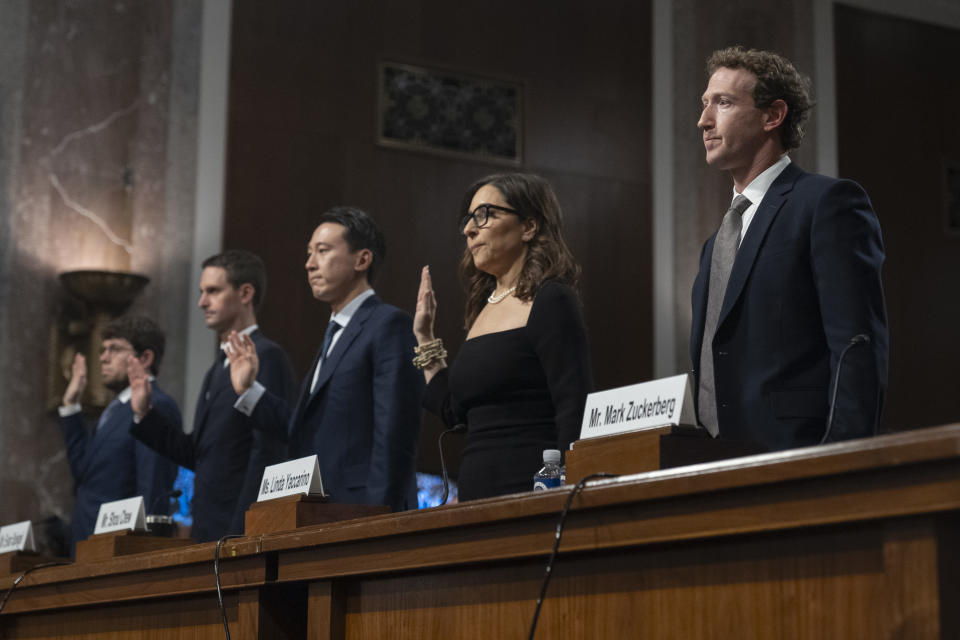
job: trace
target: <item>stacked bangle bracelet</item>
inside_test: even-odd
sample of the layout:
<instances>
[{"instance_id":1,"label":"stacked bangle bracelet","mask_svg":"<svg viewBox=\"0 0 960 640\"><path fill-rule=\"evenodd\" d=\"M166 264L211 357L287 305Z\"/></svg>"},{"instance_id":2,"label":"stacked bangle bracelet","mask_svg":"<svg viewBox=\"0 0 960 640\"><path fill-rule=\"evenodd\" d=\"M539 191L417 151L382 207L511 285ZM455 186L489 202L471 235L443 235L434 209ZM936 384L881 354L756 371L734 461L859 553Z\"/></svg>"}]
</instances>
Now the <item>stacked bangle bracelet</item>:
<instances>
[{"instance_id":1,"label":"stacked bangle bracelet","mask_svg":"<svg viewBox=\"0 0 960 640\"><path fill-rule=\"evenodd\" d=\"M422 370L430 366L437 361L447 358L447 353L440 338L435 339L415 347L415 356L412 362L415 367Z\"/></svg>"}]
</instances>

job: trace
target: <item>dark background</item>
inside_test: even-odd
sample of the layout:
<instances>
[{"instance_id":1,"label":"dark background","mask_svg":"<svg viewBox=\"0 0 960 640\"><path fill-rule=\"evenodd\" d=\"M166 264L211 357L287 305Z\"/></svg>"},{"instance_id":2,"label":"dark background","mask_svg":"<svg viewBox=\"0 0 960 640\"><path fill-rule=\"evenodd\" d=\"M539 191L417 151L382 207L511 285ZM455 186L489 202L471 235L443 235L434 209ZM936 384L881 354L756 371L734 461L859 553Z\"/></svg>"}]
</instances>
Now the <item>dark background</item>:
<instances>
[{"instance_id":1,"label":"dark background","mask_svg":"<svg viewBox=\"0 0 960 640\"><path fill-rule=\"evenodd\" d=\"M456 228L457 208L465 188L478 177L513 167L377 146L377 65L384 60L510 79L524 83L523 164L519 169L542 174L554 184L566 215L566 237L584 269L582 288L598 389L619 386L652 378L651 67L650 5L626 0L554 4L496 1L338 2L236 0L233 19L224 247L246 247L261 253L269 265L270 290L260 323L290 351L300 376L306 373L330 311L310 297L303 268L305 244L320 213L337 203L360 206L378 218L388 238L388 262L375 288L382 299L413 312L420 266L430 263L440 304L438 332L454 356L462 340L462 292L456 268L463 244ZM957 31L837 5L835 11L839 173L865 185L883 225L888 258L884 271L891 330L891 379L883 429L894 430L949 422L960 416L960 407L948 364L960 358L960 343L954 335L960 323L960 241L944 232L942 162L960 158L959 84L950 67L960 56ZM813 63L791 43L792 24L787 20L771 31L747 4L728 7L714 19L742 26L744 44L782 50L809 74ZM702 210L729 197L729 179L709 169L692 189ZM421 469L436 472L439 421L427 416L421 446ZM697 21L696 51L731 43ZM696 247L718 224L722 206L716 217L699 212ZM812 132L795 160L812 170L815 146ZM684 111L677 143L699 135ZM686 314L688 283L677 282L678 305ZM698 0L692 6L703 16L712 5ZM689 251L676 260L696 261ZM457 443L452 443L455 471Z\"/></svg>"},{"instance_id":2,"label":"dark background","mask_svg":"<svg viewBox=\"0 0 960 640\"><path fill-rule=\"evenodd\" d=\"M332 205L358 205L377 218L388 240L387 260L375 288L382 299L413 313L421 265L430 264L439 303L438 333L453 356L462 342L464 298L456 270L464 243L457 229L459 204L468 186L480 176L517 167L381 147L376 144L378 62L388 60L518 80L524 84L524 170L541 174L553 183L565 213L565 236L583 268L582 290L598 388L616 386L652 378L650 119L650 14L646 4L623 0L553 5L544 12L534 2L425 0L398 4L374 2L285 2L280 6L255 0L235 2L232 44L224 247L255 249L268 264L270 282L267 303L257 318L266 332L288 348L300 376L304 375L321 340L330 309L311 297L303 268L306 244L320 214ZM422 434L421 469L439 472L435 449L441 423L428 415ZM506 16L510 19L478 20L475 16ZM455 468L457 443L451 444Z\"/></svg>"}]
</instances>

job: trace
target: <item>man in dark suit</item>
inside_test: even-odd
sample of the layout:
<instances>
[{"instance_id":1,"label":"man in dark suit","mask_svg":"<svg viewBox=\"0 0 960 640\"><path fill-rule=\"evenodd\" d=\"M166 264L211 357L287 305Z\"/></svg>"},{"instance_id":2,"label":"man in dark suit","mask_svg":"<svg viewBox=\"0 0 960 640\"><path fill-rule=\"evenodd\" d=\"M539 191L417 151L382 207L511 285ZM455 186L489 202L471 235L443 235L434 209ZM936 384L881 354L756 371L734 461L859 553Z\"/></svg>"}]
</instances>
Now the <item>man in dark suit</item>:
<instances>
[{"instance_id":1,"label":"man in dark suit","mask_svg":"<svg viewBox=\"0 0 960 640\"><path fill-rule=\"evenodd\" d=\"M330 304L332 313L322 346L302 386L299 399L292 411L268 385L255 382L259 359L248 339L234 334L230 341L236 364L231 372L235 391L242 394L237 409L248 413L262 429L273 430L288 438L291 458L318 454L324 490L337 502L389 505L395 511L416 508L416 458L421 418L420 401L424 378L412 365L415 342L410 315L379 300L370 285L384 258L386 248L381 230L363 210L338 206L322 215L308 246L306 267L309 284L316 299Z\"/></svg>"},{"instance_id":2,"label":"man in dark suit","mask_svg":"<svg viewBox=\"0 0 960 640\"><path fill-rule=\"evenodd\" d=\"M87 368L84 356L78 353L73 361L71 378L59 409L60 423L65 439L68 460L75 483L75 505L71 525L71 555L77 542L85 539L93 533L99 508L102 503L143 495L148 514L156 507L167 513L162 498L171 493L178 467L131 437L129 428L133 415L130 405L130 390L128 384L128 359L132 357L152 376L158 373L165 346L165 335L153 321L145 317L127 316L113 321L103 331L100 360L101 374L105 387L119 394L103 412L93 432L89 432L81 413L80 399L87 383ZM179 428L181 423L180 412L174 400L155 385L152 389L150 401L165 420Z\"/></svg>"},{"instance_id":3,"label":"man in dark suit","mask_svg":"<svg viewBox=\"0 0 960 640\"><path fill-rule=\"evenodd\" d=\"M702 129L708 165L731 173L734 184L733 202L718 232L705 243L692 295L691 354L697 376L698 418L713 435L757 443L776 450L874 434L878 422L887 381L888 333L880 270L884 257L879 223L866 194L857 183L806 173L791 163L786 153L799 145L811 103L808 94L809 82L784 58L768 52L731 48L715 52L708 60L709 81L698 126ZM835 379L838 385L831 432L825 433ZM845 352L841 371L837 364Z\"/></svg>"},{"instance_id":4,"label":"man in dark suit","mask_svg":"<svg viewBox=\"0 0 960 640\"><path fill-rule=\"evenodd\" d=\"M187 434L148 405L149 383L141 372L131 368L132 406L137 417L131 431L138 439L183 466L195 471L195 485L192 505L193 523L191 537L200 542L216 540L227 534L243 533L245 511L256 498L264 467L285 460L284 443L267 433L254 430L249 419L232 408L237 398L230 385L230 360L224 348L228 334L235 331L248 337L262 362L258 380L274 389L280 398L292 398L295 388L294 373L288 356L279 346L265 337L256 324L256 310L262 302L266 288L266 271L261 258L249 252L232 250L208 258L203 264L198 305L203 310L207 326L216 332L221 342L217 358L205 376L196 409L192 434Z\"/></svg>"}]
</instances>

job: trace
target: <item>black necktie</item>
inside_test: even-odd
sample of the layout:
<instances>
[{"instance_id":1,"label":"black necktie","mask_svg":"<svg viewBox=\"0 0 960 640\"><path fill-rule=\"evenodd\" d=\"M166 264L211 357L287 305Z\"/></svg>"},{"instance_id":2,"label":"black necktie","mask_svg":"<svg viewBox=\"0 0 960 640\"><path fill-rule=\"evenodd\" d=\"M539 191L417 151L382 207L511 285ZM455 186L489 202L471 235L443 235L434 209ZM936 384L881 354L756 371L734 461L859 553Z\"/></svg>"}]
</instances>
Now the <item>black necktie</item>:
<instances>
[{"instance_id":1,"label":"black necktie","mask_svg":"<svg viewBox=\"0 0 960 640\"><path fill-rule=\"evenodd\" d=\"M311 394L315 390L317 382L319 379L319 374L324 362L328 357L331 344L336 334L343 327L331 319L327 327L321 349L321 356L318 361L311 386Z\"/></svg>"}]
</instances>

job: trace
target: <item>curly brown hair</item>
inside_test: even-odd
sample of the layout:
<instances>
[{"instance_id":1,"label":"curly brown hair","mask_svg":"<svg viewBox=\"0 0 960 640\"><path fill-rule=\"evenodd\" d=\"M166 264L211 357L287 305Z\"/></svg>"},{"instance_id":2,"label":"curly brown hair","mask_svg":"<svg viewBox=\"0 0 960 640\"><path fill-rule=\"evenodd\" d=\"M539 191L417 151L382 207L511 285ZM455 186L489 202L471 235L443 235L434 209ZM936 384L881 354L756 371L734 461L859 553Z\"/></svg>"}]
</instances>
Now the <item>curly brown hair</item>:
<instances>
[{"instance_id":1,"label":"curly brown hair","mask_svg":"<svg viewBox=\"0 0 960 640\"><path fill-rule=\"evenodd\" d=\"M562 212L556 196L549 182L536 174L507 173L487 176L477 181L468 189L460 209L461 218L468 213L472 198L482 186L489 185L497 189L511 208L516 209L521 219L534 219L537 224L535 235L527 244L527 251L514 295L524 301L532 301L541 285L549 279L561 281L576 289L579 284L581 269L562 236ZM469 330L486 303L486 299L495 289L497 278L478 269L469 250L465 249L460 262L460 275L467 292L465 311L465 329Z\"/></svg>"},{"instance_id":2,"label":"curly brown hair","mask_svg":"<svg viewBox=\"0 0 960 640\"><path fill-rule=\"evenodd\" d=\"M791 62L777 53L735 46L715 51L708 57L706 68L708 78L720 68L743 69L753 74L757 79L754 89L754 105L759 108L767 108L776 100L783 100L787 106L787 113L783 124L780 128L781 143L785 152L799 147L804 135L804 125L814 104L810 97L810 78L798 72Z\"/></svg>"}]
</instances>

